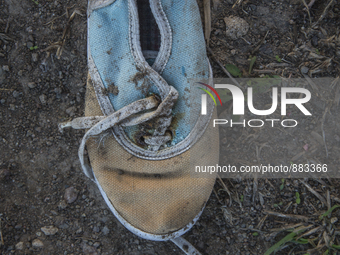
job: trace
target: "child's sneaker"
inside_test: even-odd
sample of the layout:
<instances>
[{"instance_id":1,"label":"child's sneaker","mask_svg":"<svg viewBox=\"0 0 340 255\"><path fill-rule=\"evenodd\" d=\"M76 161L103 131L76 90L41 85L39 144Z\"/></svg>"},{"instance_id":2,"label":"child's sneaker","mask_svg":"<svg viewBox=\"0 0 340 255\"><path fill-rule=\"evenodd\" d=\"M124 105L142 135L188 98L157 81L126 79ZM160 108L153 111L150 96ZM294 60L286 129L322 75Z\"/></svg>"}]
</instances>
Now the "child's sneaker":
<instances>
[{"instance_id":1,"label":"child's sneaker","mask_svg":"<svg viewBox=\"0 0 340 255\"><path fill-rule=\"evenodd\" d=\"M188 254L198 254L196 250L180 236L189 230L198 219L209 197L214 184L215 178L195 178L190 175L195 170L190 160L190 151L195 148L195 165L215 165L218 161L218 133L214 131L211 122L214 105L208 102L208 115L200 115L200 107L201 89L191 89L190 84L194 81L212 79L212 72L207 58L199 11L196 0L149 0L151 2L131 0L90 0L88 12L88 57L89 75L87 85L85 117L76 119L69 123L60 125L78 128L89 128L82 141L79 151L80 161L86 175L96 182L108 206L121 223L133 233L143 238L158 241L171 240ZM85 143L91 166L85 160ZM191 125L193 117L196 124Z\"/></svg>"}]
</instances>

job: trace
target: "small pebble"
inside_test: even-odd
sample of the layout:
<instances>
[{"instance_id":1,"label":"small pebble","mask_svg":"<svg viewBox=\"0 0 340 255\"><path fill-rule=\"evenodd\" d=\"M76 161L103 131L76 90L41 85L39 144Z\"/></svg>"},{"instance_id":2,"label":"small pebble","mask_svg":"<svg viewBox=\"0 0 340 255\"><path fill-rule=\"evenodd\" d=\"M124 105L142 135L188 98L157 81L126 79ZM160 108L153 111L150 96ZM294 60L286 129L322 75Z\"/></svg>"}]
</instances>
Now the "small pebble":
<instances>
[{"instance_id":1,"label":"small pebble","mask_svg":"<svg viewBox=\"0 0 340 255\"><path fill-rule=\"evenodd\" d=\"M15 90L13 92L13 97L17 98L18 97L20 96L20 93Z\"/></svg>"},{"instance_id":2,"label":"small pebble","mask_svg":"<svg viewBox=\"0 0 340 255\"><path fill-rule=\"evenodd\" d=\"M39 98L42 104L46 104L47 97L45 97L47 96L43 94L39 96Z\"/></svg>"},{"instance_id":3,"label":"small pebble","mask_svg":"<svg viewBox=\"0 0 340 255\"><path fill-rule=\"evenodd\" d=\"M64 198L68 204L70 204L74 202L77 198L78 192L73 188L75 187L70 187L65 190Z\"/></svg>"},{"instance_id":4,"label":"small pebble","mask_svg":"<svg viewBox=\"0 0 340 255\"><path fill-rule=\"evenodd\" d=\"M106 226L104 226L102 230L102 233L105 235L109 234L110 231L108 227Z\"/></svg>"},{"instance_id":5,"label":"small pebble","mask_svg":"<svg viewBox=\"0 0 340 255\"><path fill-rule=\"evenodd\" d=\"M88 245L89 244L83 243L82 244L82 250L84 255L96 255L98 254L95 248Z\"/></svg>"},{"instance_id":6,"label":"small pebble","mask_svg":"<svg viewBox=\"0 0 340 255\"><path fill-rule=\"evenodd\" d=\"M34 239L32 242L32 247L35 248L42 248L44 245L42 241L38 239Z\"/></svg>"},{"instance_id":7,"label":"small pebble","mask_svg":"<svg viewBox=\"0 0 340 255\"><path fill-rule=\"evenodd\" d=\"M26 85L28 85L28 87L32 89L36 87L36 84L34 82L30 82Z\"/></svg>"},{"instance_id":8,"label":"small pebble","mask_svg":"<svg viewBox=\"0 0 340 255\"><path fill-rule=\"evenodd\" d=\"M26 46L27 44L27 48L29 48L29 49L33 47L33 45L34 47L33 42L27 42Z\"/></svg>"},{"instance_id":9,"label":"small pebble","mask_svg":"<svg viewBox=\"0 0 340 255\"><path fill-rule=\"evenodd\" d=\"M228 16L230 17L225 17L224 19L226 26L226 35L233 40L235 40L247 34L247 33L249 29L249 24L243 19L239 17L235 16Z\"/></svg>"},{"instance_id":10,"label":"small pebble","mask_svg":"<svg viewBox=\"0 0 340 255\"><path fill-rule=\"evenodd\" d=\"M61 201L60 202L58 206L58 208L62 210L66 208L67 207L67 203L63 200Z\"/></svg>"},{"instance_id":11,"label":"small pebble","mask_svg":"<svg viewBox=\"0 0 340 255\"><path fill-rule=\"evenodd\" d=\"M308 67L304 66L302 66L301 69L301 73L306 74L308 73L309 69Z\"/></svg>"},{"instance_id":12,"label":"small pebble","mask_svg":"<svg viewBox=\"0 0 340 255\"><path fill-rule=\"evenodd\" d=\"M93 245L93 247L98 248L100 246L100 242L95 242Z\"/></svg>"},{"instance_id":13,"label":"small pebble","mask_svg":"<svg viewBox=\"0 0 340 255\"><path fill-rule=\"evenodd\" d=\"M9 72L9 66L8 65L4 65L2 68L3 70Z\"/></svg>"},{"instance_id":14,"label":"small pebble","mask_svg":"<svg viewBox=\"0 0 340 255\"><path fill-rule=\"evenodd\" d=\"M24 246L24 243L22 242L20 242L15 245L16 250L23 250Z\"/></svg>"},{"instance_id":15,"label":"small pebble","mask_svg":"<svg viewBox=\"0 0 340 255\"><path fill-rule=\"evenodd\" d=\"M71 117L75 115L75 110L77 109L73 106L71 107L70 107L66 109L66 113L71 116Z\"/></svg>"},{"instance_id":16,"label":"small pebble","mask_svg":"<svg viewBox=\"0 0 340 255\"><path fill-rule=\"evenodd\" d=\"M36 53L32 53L32 60L33 62L37 62L38 60L38 54Z\"/></svg>"},{"instance_id":17,"label":"small pebble","mask_svg":"<svg viewBox=\"0 0 340 255\"><path fill-rule=\"evenodd\" d=\"M58 228L57 228L53 226L45 226L41 228L41 231L46 235L54 235L58 232Z\"/></svg>"}]
</instances>

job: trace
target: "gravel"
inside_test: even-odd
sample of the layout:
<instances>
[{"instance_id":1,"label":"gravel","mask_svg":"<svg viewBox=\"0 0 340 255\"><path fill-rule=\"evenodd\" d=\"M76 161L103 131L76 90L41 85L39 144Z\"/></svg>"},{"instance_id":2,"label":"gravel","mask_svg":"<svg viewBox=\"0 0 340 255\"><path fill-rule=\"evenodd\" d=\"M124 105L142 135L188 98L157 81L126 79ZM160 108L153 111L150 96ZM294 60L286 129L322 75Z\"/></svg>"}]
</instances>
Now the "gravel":
<instances>
[{"instance_id":1,"label":"gravel","mask_svg":"<svg viewBox=\"0 0 340 255\"><path fill-rule=\"evenodd\" d=\"M53 235L54 235L58 232L58 228L57 228L53 226L45 226L41 228L41 230L44 234L48 236Z\"/></svg>"},{"instance_id":2,"label":"gravel","mask_svg":"<svg viewBox=\"0 0 340 255\"><path fill-rule=\"evenodd\" d=\"M24 243L22 242L20 242L16 244L15 247L16 250L23 250L24 247Z\"/></svg>"},{"instance_id":3,"label":"gravel","mask_svg":"<svg viewBox=\"0 0 340 255\"><path fill-rule=\"evenodd\" d=\"M43 242L39 239L34 239L32 242L32 247L35 248L42 248L44 246Z\"/></svg>"},{"instance_id":4,"label":"gravel","mask_svg":"<svg viewBox=\"0 0 340 255\"><path fill-rule=\"evenodd\" d=\"M65 190L64 198L68 204L70 204L76 201L78 194L78 193L75 189L74 187L70 187Z\"/></svg>"}]
</instances>

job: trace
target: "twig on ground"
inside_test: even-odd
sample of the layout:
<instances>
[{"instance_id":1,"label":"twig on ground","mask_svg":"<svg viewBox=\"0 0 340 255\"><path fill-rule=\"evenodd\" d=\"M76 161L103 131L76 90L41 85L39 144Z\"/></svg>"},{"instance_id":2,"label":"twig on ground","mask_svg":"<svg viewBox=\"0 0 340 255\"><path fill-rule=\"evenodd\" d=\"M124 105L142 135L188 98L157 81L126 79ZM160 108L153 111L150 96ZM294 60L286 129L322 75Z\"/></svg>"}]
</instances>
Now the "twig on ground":
<instances>
[{"instance_id":1,"label":"twig on ground","mask_svg":"<svg viewBox=\"0 0 340 255\"><path fill-rule=\"evenodd\" d=\"M268 217L268 215L265 215L260 221L256 227L257 229L261 230L265 221Z\"/></svg>"},{"instance_id":2,"label":"twig on ground","mask_svg":"<svg viewBox=\"0 0 340 255\"><path fill-rule=\"evenodd\" d=\"M6 26L4 33L7 34L8 32L10 22L11 18L9 17L7 21Z\"/></svg>"},{"instance_id":3,"label":"twig on ground","mask_svg":"<svg viewBox=\"0 0 340 255\"><path fill-rule=\"evenodd\" d=\"M328 112L329 108L329 106L327 106L323 115L321 125L322 133L323 137L323 141L325 148L326 154L327 159L328 157L328 150L327 145L325 139L324 124L327 112Z\"/></svg>"},{"instance_id":4,"label":"twig on ground","mask_svg":"<svg viewBox=\"0 0 340 255\"><path fill-rule=\"evenodd\" d=\"M298 237L296 238L297 240L303 237L311 235L317 232L321 229L323 228L323 226L319 226L319 227L314 228L307 232L302 234Z\"/></svg>"},{"instance_id":5,"label":"twig on ground","mask_svg":"<svg viewBox=\"0 0 340 255\"><path fill-rule=\"evenodd\" d=\"M2 231L2 222L0 217L0 235L1 245L4 246L4 241Z\"/></svg>"},{"instance_id":6,"label":"twig on ground","mask_svg":"<svg viewBox=\"0 0 340 255\"><path fill-rule=\"evenodd\" d=\"M316 26L324 19L328 12L328 10L332 4L333 4L334 0L330 0L323 12L321 16L320 17L317 22L316 22L311 26L314 27Z\"/></svg>"},{"instance_id":7,"label":"twig on ground","mask_svg":"<svg viewBox=\"0 0 340 255\"><path fill-rule=\"evenodd\" d=\"M66 15L67 13L66 12L60 16L56 17L55 17L50 21L44 24L44 25L48 25L54 22L55 20L60 18Z\"/></svg>"},{"instance_id":8,"label":"twig on ground","mask_svg":"<svg viewBox=\"0 0 340 255\"><path fill-rule=\"evenodd\" d=\"M305 185L308 190L312 193L325 205L327 205L327 203L324 197L322 196L316 191L308 184L301 180L299 180L301 183Z\"/></svg>"},{"instance_id":9,"label":"twig on ground","mask_svg":"<svg viewBox=\"0 0 340 255\"><path fill-rule=\"evenodd\" d=\"M303 225L303 223L299 223L292 225L288 225L284 227L280 228L273 228L268 231L272 232L280 232L292 229L294 229Z\"/></svg>"},{"instance_id":10,"label":"twig on ground","mask_svg":"<svg viewBox=\"0 0 340 255\"><path fill-rule=\"evenodd\" d=\"M12 38L3 33L0 33L0 39L5 43L7 43L7 41L14 41Z\"/></svg>"},{"instance_id":11,"label":"twig on ground","mask_svg":"<svg viewBox=\"0 0 340 255\"><path fill-rule=\"evenodd\" d=\"M275 70L263 69L264 70L257 69L253 69L253 72L263 74L275 74L276 73Z\"/></svg>"},{"instance_id":12,"label":"twig on ground","mask_svg":"<svg viewBox=\"0 0 340 255\"><path fill-rule=\"evenodd\" d=\"M205 28L205 39L208 46L209 46L210 37L211 31L211 15L210 0L205 0L203 1L204 11L204 16L205 24L204 22Z\"/></svg>"},{"instance_id":13,"label":"twig on ground","mask_svg":"<svg viewBox=\"0 0 340 255\"><path fill-rule=\"evenodd\" d=\"M264 214L265 212L266 214L275 216L279 217L292 219L297 220L302 220L307 222L308 221L308 217L303 216L299 215L285 214L280 213L267 210L264 210Z\"/></svg>"},{"instance_id":14,"label":"twig on ground","mask_svg":"<svg viewBox=\"0 0 340 255\"><path fill-rule=\"evenodd\" d=\"M69 18L65 28L62 35L61 39L59 41L52 44L46 48L41 51L47 51L51 49L56 48L57 50L56 55L59 60L62 53L64 45L66 41L68 30L69 32L71 22L77 14L81 16L85 16L79 11L81 10L75 9ZM68 18L68 9L70 8L66 8L66 15Z\"/></svg>"},{"instance_id":15,"label":"twig on ground","mask_svg":"<svg viewBox=\"0 0 340 255\"><path fill-rule=\"evenodd\" d=\"M224 189L228 194L231 199L231 193L221 178L217 173L217 176Z\"/></svg>"},{"instance_id":16,"label":"twig on ground","mask_svg":"<svg viewBox=\"0 0 340 255\"><path fill-rule=\"evenodd\" d=\"M289 203L283 211L286 212L287 212L290 207L291 206L293 202L291 200Z\"/></svg>"},{"instance_id":17,"label":"twig on ground","mask_svg":"<svg viewBox=\"0 0 340 255\"><path fill-rule=\"evenodd\" d=\"M242 5L240 4L244 1L242 0L237 0L233 6L232 8L234 8L237 4L237 6Z\"/></svg>"},{"instance_id":18,"label":"twig on ground","mask_svg":"<svg viewBox=\"0 0 340 255\"><path fill-rule=\"evenodd\" d=\"M216 195L217 199L221 205L222 204L224 203L220 200L220 199L216 191L215 190L214 188L213 190L214 194Z\"/></svg>"},{"instance_id":19,"label":"twig on ground","mask_svg":"<svg viewBox=\"0 0 340 255\"><path fill-rule=\"evenodd\" d=\"M258 180L256 175L253 181L253 188L252 201L255 206L255 200L256 196L258 193Z\"/></svg>"},{"instance_id":20,"label":"twig on ground","mask_svg":"<svg viewBox=\"0 0 340 255\"><path fill-rule=\"evenodd\" d=\"M310 23L311 25L311 16L309 11L309 7L306 2L307 1L303 0L302 1L307 11Z\"/></svg>"},{"instance_id":21,"label":"twig on ground","mask_svg":"<svg viewBox=\"0 0 340 255\"><path fill-rule=\"evenodd\" d=\"M316 0L311 0L309 4L308 5L309 10L311 7L312 7Z\"/></svg>"},{"instance_id":22,"label":"twig on ground","mask_svg":"<svg viewBox=\"0 0 340 255\"><path fill-rule=\"evenodd\" d=\"M328 189L327 188L326 196L327 200L327 205L329 211L331 208L331 204L330 193Z\"/></svg>"},{"instance_id":23,"label":"twig on ground","mask_svg":"<svg viewBox=\"0 0 340 255\"><path fill-rule=\"evenodd\" d=\"M258 51L260 47L266 38L269 32L269 29L266 34L259 43L256 48L252 51L251 55L255 55L253 54Z\"/></svg>"},{"instance_id":24,"label":"twig on ground","mask_svg":"<svg viewBox=\"0 0 340 255\"><path fill-rule=\"evenodd\" d=\"M332 195L331 194L331 199L339 203L340 203L340 199L339 198Z\"/></svg>"}]
</instances>

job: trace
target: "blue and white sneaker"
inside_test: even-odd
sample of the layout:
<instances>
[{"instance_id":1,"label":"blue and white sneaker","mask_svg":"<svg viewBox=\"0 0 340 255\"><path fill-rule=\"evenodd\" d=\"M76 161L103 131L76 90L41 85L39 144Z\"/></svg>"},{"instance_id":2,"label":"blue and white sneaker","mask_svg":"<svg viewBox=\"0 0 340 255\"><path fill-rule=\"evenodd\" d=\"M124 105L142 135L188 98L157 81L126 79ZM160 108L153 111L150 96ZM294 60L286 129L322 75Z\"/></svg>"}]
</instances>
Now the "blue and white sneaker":
<instances>
[{"instance_id":1,"label":"blue and white sneaker","mask_svg":"<svg viewBox=\"0 0 340 255\"><path fill-rule=\"evenodd\" d=\"M199 254L197 250L179 236L187 232L199 218L212 190L215 178L193 178L190 173L195 169L191 162L190 152L195 149L195 165L212 165L218 163L218 133L213 130L211 121L215 105L209 101L206 115L201 115L200 99L202 90L190 88L194 81L212 79L212 73L207 56L199 11L196 0L90 0L88 8L88 61L89 73L87 87L85 117L76 119L60 126L88 129L80 145L79 154L80 161L85 174L95 182L112 212L126 228L142 238L158 241L171 240L188 254ZM84 154L86 144L90 165L86 160Z\"/></svg>"}]
</instances>

